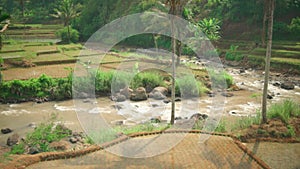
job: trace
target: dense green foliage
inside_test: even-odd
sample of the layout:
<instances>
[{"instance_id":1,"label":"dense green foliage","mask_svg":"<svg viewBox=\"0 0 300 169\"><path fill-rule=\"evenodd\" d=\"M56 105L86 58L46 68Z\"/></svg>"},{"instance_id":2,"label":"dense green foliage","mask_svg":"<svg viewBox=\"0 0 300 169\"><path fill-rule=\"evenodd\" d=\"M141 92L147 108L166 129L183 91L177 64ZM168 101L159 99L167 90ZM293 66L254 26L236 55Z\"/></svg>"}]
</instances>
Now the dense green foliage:
<instances>
[{"instance_id":1,"label":"dense green foliage","mask_svg":"<svg viewBox=\"0 0 300 169\"><path fill-rule=\"evenodd\" d=\"M234 83L233 81L233 77L229 75L226 71L217 72L216 70L210 69L208 71L212 82L215 87L221 87L225 88L229 87Z\"/></svg>"},{"instance_id":2,"label":"dense green foliage","mask_svg":"<svg viewBox=\"0 0 300 169\"><path fill-rule=\"evenodd\" d=\"M237 50L239 46L233 45L231 45L229 49L230 50L227 50L225 55L225 59L231 61L241 61L243 57L243 55L237 51Z\"/></svg>"},{"instance_id":3,"label":"dense green foliage","mask_svg":"<svg viewBox=\"0 0 300 169\"><path fill-rule=\"evenodd\" d=\"M193 77L189 76L184 76L176 79L175 94L175 95L184 97L188 98L191 97L195 97L203 95L204 93L208 91L208 90L202 82L198 81L196 81Z\"/></svg>"},{"instance_id":4,"label":"dense green foliage","mask_svg":"<svg viewBox=\"0 0 300 169\"><path fill-rule=\"evenodd\" d=\"M56 36L60 38L61 38L62 42L65 43L69 42L69 41L74 43L78 42L79 38L79 32L77 30L70 28L69 27L70 35L68 35L68 28L66 27L62 29L61 29L56 32Z\"/></svg>"},{"instance_id":5,"label":"dense green foliage","mask_svg":"<svg viewBox=\"0 0 300 169\"><path fill-rule=\"evenodd\" d=\"M270 107L267 113L267 116L270 118L277 118L281 119L284 123L288 124L291 117L296 117L300 116L300 109L299 104L291 100L284 100L284 101L280 103L276 103L271 106Z\"/></svg>"},{"instance_id":6,"label":"dense green foliage","mask_svg":"<svg viewBox=\"0 0 300 169\"><path fill-rule=\"evenodd\" d=\"M11 150L10 154L22 154L25 152L25 148L26 146L38 148L37 149L41 152L53 151L48 147L51 142L58 141L72 134L72 131L66 128L62 125L53 123L57 120L57 115L52 113L50 118L47 122L39 124L34 130L32 133L28 133L23 141L21 141L18 145L14 145Z\"/></svg>"}]
</instances>

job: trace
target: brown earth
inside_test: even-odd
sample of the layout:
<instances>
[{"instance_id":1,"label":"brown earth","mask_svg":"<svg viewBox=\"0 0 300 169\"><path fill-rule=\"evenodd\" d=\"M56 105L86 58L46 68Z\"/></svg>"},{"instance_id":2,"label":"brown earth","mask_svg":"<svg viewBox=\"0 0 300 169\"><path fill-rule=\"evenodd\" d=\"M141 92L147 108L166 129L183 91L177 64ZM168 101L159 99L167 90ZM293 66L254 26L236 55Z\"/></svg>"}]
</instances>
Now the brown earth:
<instances>
[{"instance_id":1,"label":"brown earth","mask_svg":"<svg viewBox=\"0 0 300 169\"><path fill-rule=\"evenodd\" d=\"M272 119L268 120L267 124L256 125L252 125L247 129L244 130L242 135L240 137L241 141L246 142L267 141L276 142L295 143L300 142L299 137L300 139L300 117L294 117L289 120L289 126L281 121L280 119ZM294 136L291 135L289 127L293 127L294 132Z\"/></svg>"}]
</instances>

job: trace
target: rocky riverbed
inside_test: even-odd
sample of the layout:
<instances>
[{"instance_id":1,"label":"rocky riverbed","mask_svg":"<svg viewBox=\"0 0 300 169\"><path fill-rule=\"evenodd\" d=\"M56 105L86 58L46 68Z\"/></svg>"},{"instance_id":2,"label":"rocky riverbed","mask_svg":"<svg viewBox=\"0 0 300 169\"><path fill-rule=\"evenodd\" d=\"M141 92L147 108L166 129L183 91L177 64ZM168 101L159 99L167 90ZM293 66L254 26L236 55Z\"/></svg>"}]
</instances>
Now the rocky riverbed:
<instances>
[{"instance_id":1,"label":"rocky riverbed","mask_svg":"<svg viewBox=\"0 0 300 169\"><path fill-rule=\"evenodd\" d=\"M148 98L147 100L136 102L128 99L121 102L116 102L107 97L98 98L94 101L79 100L81 106L88 105L89 111L82 116L77 114L78 110L78 102L72 100L57 102L48 102L40 104L30 102L18 104L0 104L0 129L10 128L13 132L6 134L0 134L0 145L4 146L8 137L17 132L22 138L28 132L32 131L34 127L39 123L47 120L51 113L58 113L59 117L58 123L62 123L74 131L84 132L85 124L82 129L82 123L86 124L90 122L83 120L92 114L101 116L108 126L117 125L133 125L145 122L157 117L162 121L166 121L170 120L171 104L162 99L158 99ZM231 95L223 95L221 91L215 94L224 99L224 104L221 110L221 116L235 117L256 115L256 110L260 109L261 96L263 84L263 72L251 69L235 68L225 68L234 78L236 85L239 90L235 91L226 91ZM299 77L289 77L288 74L271 73L269 89L269 95L268 104L290 98L300 103L300 98ZM178 119L183 118L190 118L193 114L198 113L206 114L212 116L211 111L214 106L215 97L203 96L198 99L183 100L176 102L176 116ZM199 106L195 109L195 105Z\"/></svg>"}]
</instances>

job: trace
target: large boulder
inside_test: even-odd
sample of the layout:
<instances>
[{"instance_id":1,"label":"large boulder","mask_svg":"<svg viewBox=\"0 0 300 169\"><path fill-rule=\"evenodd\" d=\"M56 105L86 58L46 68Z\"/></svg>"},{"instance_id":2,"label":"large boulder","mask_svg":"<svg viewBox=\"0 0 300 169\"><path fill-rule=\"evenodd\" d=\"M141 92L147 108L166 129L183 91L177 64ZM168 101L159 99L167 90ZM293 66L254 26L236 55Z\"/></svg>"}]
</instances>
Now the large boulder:
<instances>
[{"instance_id":1,"label":"large boulder","mask_svg":"<svg viewBox=\"0 0 300 169\"><path fill-rule=\"evenodd\" d=\"M168 93L168 89L165 87L158 87L154 88L151 92L152 93L158 92L166 96Z\"/></svg>"},{"instance_id":2,"label":"large boulder","mask_svg":"<svg viewBox=\"0 0 300 169\"><path fill-rule=\"evenodd\" d=\"M130 98L130 100L135 101L140 101L147 100L147 98L146 89L144 87L140 87L135 90L134 91L131 95Z\"/></svg>"},{"instance_id":3,"label":"large boulder","mask_svg":"<svg viewBox=\"0 0 300 169\"><path fill-rule=\"evenodd\" d=\"M168 94L168 89L164 87L158 87L154 88L151 92L150 94L149 92L149 98L152 98L157 100L161 100L165 99L167 94Z\"/></svg>"},{"instance_id":4,"label":"large boulder","mask_svg":"<svg viewBox=\"0 0 300 169\"><path fill-rule=\"evenodd\" d=\"M124 95L128 100L133 92L133 90L128 87L124 87L126 88L120 90L120 95Z\"/></svg>"},{"instance_id":5,"label":"large boulder","mask_svg":"<svg viewBox=\"0 0 300 169\"><path fill-rule=\"evenodd\" d=\"M285 82L281 83L281 88L288 90L293 90L295 87L293 83L289 82Z\"/></svg>"},{"instance_id":6,"label":"large boulder","mask_svg":"<svg viewBox=\"0 0 300 169\"><path fill-rule=\"evenodd\" d=\"M12 146L18 143L19 142L19 138L20 138L18 134L14 133L16 134L14 134L7 139L7 144L8 146Z\"/></svg>"},{"instance_id":7,"label":"large boulder","mask_svg":"<svg viewBox=\"0 0 300 169\"><path fill-rule=\"evenodd\" d=\"M149 94L149 98L152 98L156 100L162 100L166 98L166 96L161 93L156 91L157 92L151 93Z\"/></svg>"}]
</instances>

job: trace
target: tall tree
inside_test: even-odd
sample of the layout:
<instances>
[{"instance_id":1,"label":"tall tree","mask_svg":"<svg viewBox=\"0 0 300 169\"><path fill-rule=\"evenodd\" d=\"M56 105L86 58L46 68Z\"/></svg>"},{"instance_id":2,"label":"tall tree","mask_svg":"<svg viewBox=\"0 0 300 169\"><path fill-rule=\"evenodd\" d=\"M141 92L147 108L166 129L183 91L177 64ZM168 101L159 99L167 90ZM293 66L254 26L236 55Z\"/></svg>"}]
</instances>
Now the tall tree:
<instances>
[{"instance_id":1,"label":"tall tree","mask_svg":"<svg viewBox=\"0 0 300 169\"><path fill-rule=\"evenodd\" d=\"M266 24L268 12L269 8L268 10L269 6L268 5L268 0L264 0L264 11L263 20L262 35L261 34L262 47L265 47L266 45L265 36L266 38Z\"/></svg>"},{"instance_id":2,"label":"tall tree","mask_svg":"<svg viewBox=\"0 0 300 169\"><path fill-rule=\"evenodd\" d=\"M262 109L262 123L267 123L267 97L269 78L270 63L272 44L273 26L273 21L275 4L274 0L266 0L269 1L265 4L268 5L268 14L267 18L268 22L268 35L267 42L266 57L265 70L264 87L263 92Z\"/></svg>"},{"instance_id":3,"label":"tall tree","mask_svg":"<svg viewBox=\"0 0 300 169\"><path fill-rule=\"evenodd\" d=\"M172 35L171 39L172 45L172 80L171 99L172 103L171 110L171 122L170 120L171 125L173 125L175 120L175 88L176 70L175 72L176 66L176 53L177 55L177 63L178 65L180 61L181 49L181 42L177 41L174 37L175 33L177 32L176 28L174 24L174 18L171 18ZM170 5L169 14L171 14L175 16L181 16L183 12L183 8L186 1L182 0L166 0L166 4L168 4Z\"/></svg>"},{"instance_id":4,"label":"tall tree","mask_svg":"<svg viewBox=\"0 0 300 169\"><path fill-rule=\"evenodd\" d=\"M80 15L81 5L79 4L75 4L74 5L73 0L62 0L58 7L54 9L54 10L56 14L53 14L54 17L62 19L65 27L67 26L68 36L68 41L70 44L70 24L72 19Z\"/></svg>"}]
</instances>

